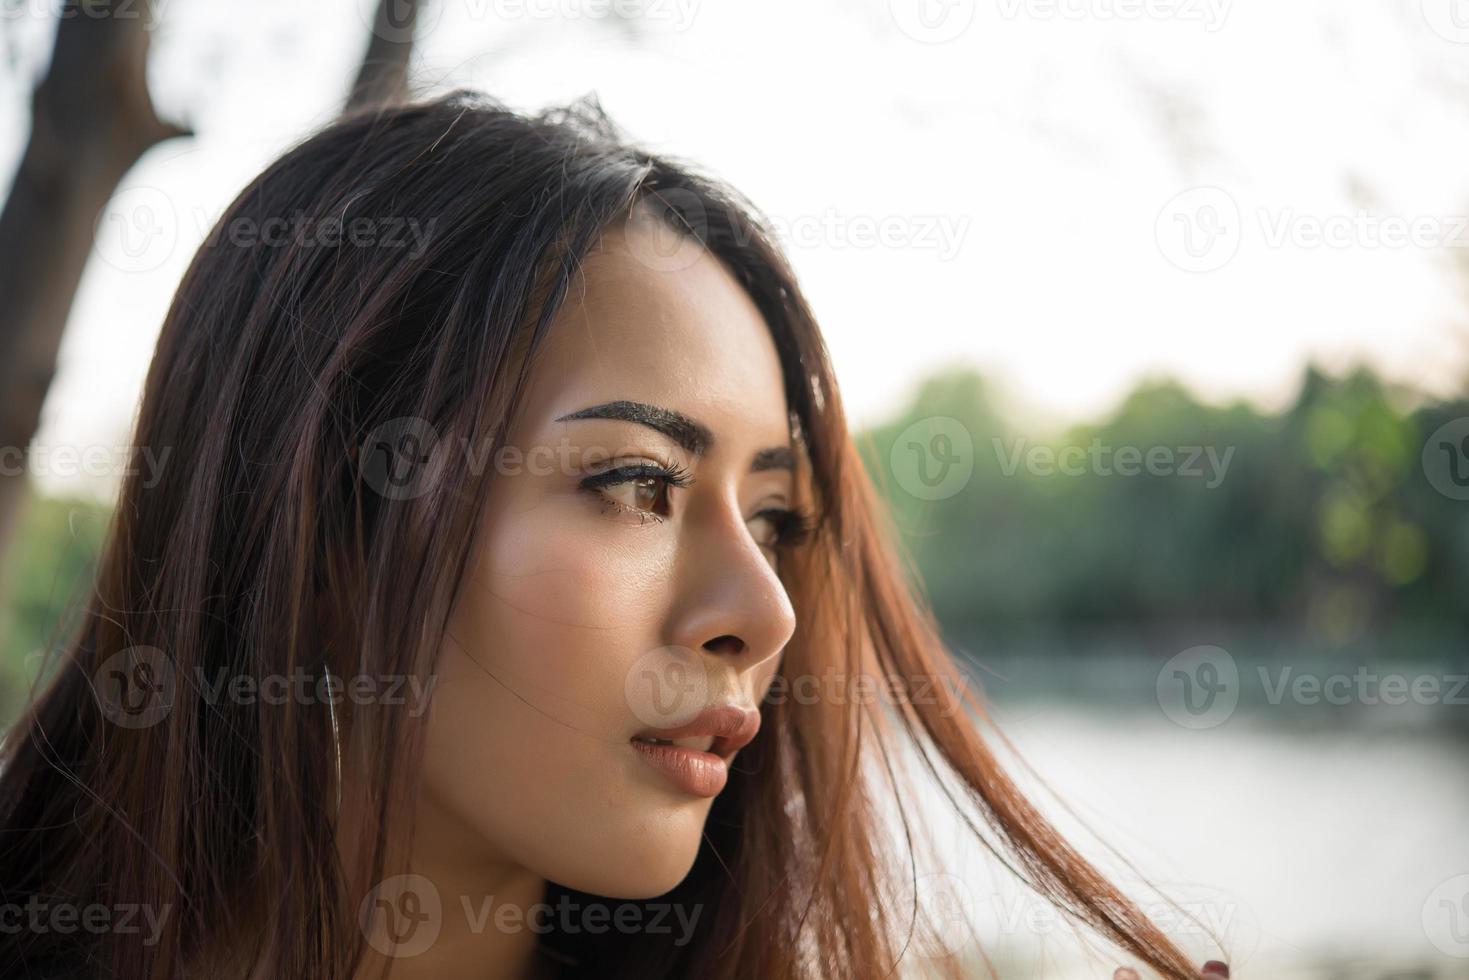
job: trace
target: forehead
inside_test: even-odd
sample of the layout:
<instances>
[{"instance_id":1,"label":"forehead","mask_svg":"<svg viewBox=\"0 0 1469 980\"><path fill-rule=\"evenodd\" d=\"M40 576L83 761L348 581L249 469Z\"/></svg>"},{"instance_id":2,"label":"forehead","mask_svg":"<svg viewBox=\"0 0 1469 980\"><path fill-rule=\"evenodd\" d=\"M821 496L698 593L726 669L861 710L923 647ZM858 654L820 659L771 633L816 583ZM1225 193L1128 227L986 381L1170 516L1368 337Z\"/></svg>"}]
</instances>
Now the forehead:
<instances>
[{"instance_id":1,"label":"forehead","mask_svg":"<svg viewBox=\"0 0 1469 980\"><path fill-rule=\"evenodd\" d=\"M720 261L700 247L685 248L670 262L667 233L635 223L611 229L584 261L536 357L526 402L525 422L538 427L553 418L593 404L626 399L672 408L703 422L715 435L717 446L785 445L789 440L783 380L774 342L759 310Z\"/></svg>"}]
</instances>

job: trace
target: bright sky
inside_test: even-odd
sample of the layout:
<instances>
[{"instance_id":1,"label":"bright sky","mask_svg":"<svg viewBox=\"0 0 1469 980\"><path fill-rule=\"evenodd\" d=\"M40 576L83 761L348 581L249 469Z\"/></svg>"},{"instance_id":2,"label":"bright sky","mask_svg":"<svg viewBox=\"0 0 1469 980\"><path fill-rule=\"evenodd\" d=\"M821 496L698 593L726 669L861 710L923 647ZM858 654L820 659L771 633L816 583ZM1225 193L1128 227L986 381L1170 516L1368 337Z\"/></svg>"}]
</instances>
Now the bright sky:
<instances>
[{"instance_id":1,"label":"bright sky","mask_svg":"<svg viewBox=\"0 0 1469 980\"><path fill-rule=\"evenodd\" d=\"M1294 0L706 0L615 0L644 14L631 26L605 16L614 0L432 0L413 70L425 91L472 85L527 109L593 92L630 133L658 149L694 159L742 189L786 232L795 263L823 324L847 401L859 423L894 410L926 371L967 362L987 372L1017 411L1043 425L1103 412L1143 376L1171 373L1213 400L1244 396L1273 407L1288 398L1308 358L1338 369L1367 358L1392 377L1443 394L1469 380L1469 336L1462 302L1469 277L1469 12L1463 0ZM158 328L187 261L229 199L276 155L336 112L365 45L371 0L163 0L150 73L157 103L199 134L152 151L128 176L110 209L75 306L38 442L52 447L124 444ZM47 54L46 0L9 0L0 10L5 43L23 59L0 93L0 173L11 173L25 137L28 74ZM130 255L121 234L148 221L162 231ZM42 485L65 486L67 477L40 472Z\"/></svg>"}]
</instances>

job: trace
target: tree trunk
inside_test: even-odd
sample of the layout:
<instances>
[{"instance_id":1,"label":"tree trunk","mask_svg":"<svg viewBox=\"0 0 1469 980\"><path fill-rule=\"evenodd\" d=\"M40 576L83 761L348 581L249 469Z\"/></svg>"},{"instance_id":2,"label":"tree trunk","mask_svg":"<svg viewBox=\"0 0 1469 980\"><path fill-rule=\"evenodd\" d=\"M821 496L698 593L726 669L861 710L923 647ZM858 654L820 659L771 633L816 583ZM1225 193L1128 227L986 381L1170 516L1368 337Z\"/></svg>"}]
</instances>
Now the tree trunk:
<instances>
[{"instance_id":1,"label":"tree trunk","mask_svg":"<svg viewBox=\"0 0 1469 980\"><path fill-rule=\"evenodd\" d=\"M408 94L407 71L421 4L420 0L379 0L368 47L344 111L349 112L368 106L400 101Z\"/></svg>"},{"instance_id":2,"label":"tree trunk","mask_svg":"<svg viewBox=\"0 0 1469 980\"><path fill-rule=\"evenodd\" d=\"M158 119L147 89L145 72L149 25L144 5L114 9L69 0L63 6L50 67L33 94L31 134L0 219L0 293L5 305L0 325L0 444L7 454L0 472L0 555L9 543L26 486L26 467L15 465L34 437L73 298L92 247L96 221L124 174L150 146L188 131Z\"/></svg>"}]
</instances>

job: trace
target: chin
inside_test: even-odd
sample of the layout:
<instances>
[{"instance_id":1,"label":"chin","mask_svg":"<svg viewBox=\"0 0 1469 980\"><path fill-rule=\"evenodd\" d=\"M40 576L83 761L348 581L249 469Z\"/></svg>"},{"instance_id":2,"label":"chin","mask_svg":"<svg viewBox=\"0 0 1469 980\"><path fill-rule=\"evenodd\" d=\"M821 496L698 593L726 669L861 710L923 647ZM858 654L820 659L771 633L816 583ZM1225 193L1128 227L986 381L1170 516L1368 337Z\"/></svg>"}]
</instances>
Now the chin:
<instances>
[{"instance_id":1,"label":"chin","mask_svg":"<svg viewBox=\"0 0 1469 980\"><path fill-rule=\"evenodd\" d=\"M585 849L586 859L571 867L563 866L547 870L544 876L570 888L611 899L626 900L650 899L668 893L687 877L695 862L702 840L704 813L688 814L688 824L661 822L659 826L641 829L619 839Z\"/></svg>"}]
</instances>

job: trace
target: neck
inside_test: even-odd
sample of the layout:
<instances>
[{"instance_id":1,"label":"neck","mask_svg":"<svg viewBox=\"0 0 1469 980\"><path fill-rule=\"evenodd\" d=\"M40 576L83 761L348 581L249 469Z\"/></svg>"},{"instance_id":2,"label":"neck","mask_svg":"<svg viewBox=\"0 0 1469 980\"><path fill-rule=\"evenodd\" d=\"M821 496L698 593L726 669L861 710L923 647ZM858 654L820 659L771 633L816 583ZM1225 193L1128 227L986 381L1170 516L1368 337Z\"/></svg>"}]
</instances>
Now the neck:
<instances>
[{"instance_id":1,"label":"neck","mask_svg":"<svg viewBox=\"0 0 1469 980\"><path fill-rule=\"evenodd\" d=\"M536 949L542 913L536 911L546 894L546 880L509 860L485 853L484 842L467 827L460 832L439 813L425 813L422 799L417 821L419 829L407 864L389 862L388 867L405 868L407 874L387 873L382 883L366 883L355 893L370 896L363 901L375 909L378 923L356 976L358 980L381 977L384 967L391 965L390 980L536 980L549 974L547 958Z\"/></svg>"},{"instance_id":2,"label":"neck","mask_svg":"<svg viewBox=\"0 0 1469 980\"><path fill-rule=\"evenodd\" d=\"M391 959L391 980L533 980L544 975L545 961L535 948L538 936L530 913L545 895L545 880L521 869L506 867L500 869L435 867L415 862L411 887L389 898L383 907L401 944L396 955L380 941L375 948L372 944L357 975L360 980L378 976ZM432 890L424 882L433 882Z\"/></svg>"}]
</instances>

